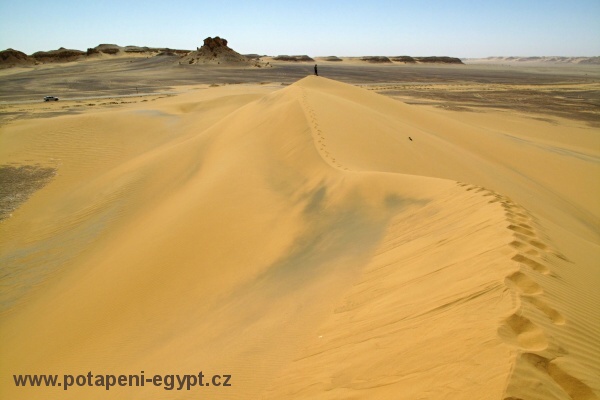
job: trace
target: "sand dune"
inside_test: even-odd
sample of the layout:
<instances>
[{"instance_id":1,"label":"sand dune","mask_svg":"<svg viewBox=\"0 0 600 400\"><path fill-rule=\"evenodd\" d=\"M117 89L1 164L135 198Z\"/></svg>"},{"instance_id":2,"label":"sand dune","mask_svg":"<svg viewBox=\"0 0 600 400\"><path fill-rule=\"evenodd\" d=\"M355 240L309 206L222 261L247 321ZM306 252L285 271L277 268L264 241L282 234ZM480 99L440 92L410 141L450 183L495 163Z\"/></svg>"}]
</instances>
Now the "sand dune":
<instances>
[{"instance_id":1,"label":"sand dune","mask_svg":"<svg viewBox=\"0 0 600 400\"><path fill-rule=\"evenodd\" d=\"M16 121L1 128L1 163L37 164L56 168L58 175L0 225L3 297L0 331L2 391L9 398L175 398L280 399L399 398L422 399L594 399L600 395L599 235L599 151L597 131L582 123L561 119L557 125L520 116L497 113L459 113L410 105L349 85L312 75L280 90L276 85L237 85L204 89L145 103L52 118ZM231 374L233 386L171 391L151 386L128 388L15 388L12 374L86 374L89 370L96 374Z\"/></svg>"}]
</instances>

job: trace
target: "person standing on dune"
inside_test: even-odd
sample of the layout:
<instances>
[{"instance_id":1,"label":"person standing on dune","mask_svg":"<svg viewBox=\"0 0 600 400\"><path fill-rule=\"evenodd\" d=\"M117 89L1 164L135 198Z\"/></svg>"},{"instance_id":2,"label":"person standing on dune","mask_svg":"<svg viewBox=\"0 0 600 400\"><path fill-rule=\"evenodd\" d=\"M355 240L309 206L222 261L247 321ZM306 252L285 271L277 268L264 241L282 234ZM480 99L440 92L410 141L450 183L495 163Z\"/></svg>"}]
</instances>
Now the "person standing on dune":
<instances>
[{"instance_id":1,"label":"person standing on dune","mask_svg":"<svg viewBox=\"0 0 600 400\"><path fill-rule=\"evenodd\" d=\"M314 69L315 75L318 76L317 65L318 64L315 64Z\"/></svg>"}]
</instances>

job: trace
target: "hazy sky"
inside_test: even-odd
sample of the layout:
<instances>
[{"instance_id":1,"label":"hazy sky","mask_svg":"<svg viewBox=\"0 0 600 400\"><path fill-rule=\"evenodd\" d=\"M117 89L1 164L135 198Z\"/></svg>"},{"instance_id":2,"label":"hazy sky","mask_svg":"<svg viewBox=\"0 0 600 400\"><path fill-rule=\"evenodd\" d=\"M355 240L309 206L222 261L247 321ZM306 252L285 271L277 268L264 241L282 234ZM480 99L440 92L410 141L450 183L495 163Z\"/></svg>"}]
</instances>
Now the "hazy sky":
<instances>
[{"instance_id":1,"label":"hazy sky","mask_svg":"<svg viewBox=\"0 0 600 400\"><path fill-rule=\"evenodd\" d=\"M259 1L212 0L208 1L174 0L167 1L149 0L0 0L0 49L13 48L29 54L41 50L50 50L62 47L82 50L104 43L185 49L196 49L208 35L225 37L233 49L241 53L277 54L307 54L313 56L336 55L340 56L389 55L478 57L520 55L600 56L600 0L449 0L445 1L365 0L358 1L316 0L295 1L289 0Z\"/></svg>"}]
</instances>

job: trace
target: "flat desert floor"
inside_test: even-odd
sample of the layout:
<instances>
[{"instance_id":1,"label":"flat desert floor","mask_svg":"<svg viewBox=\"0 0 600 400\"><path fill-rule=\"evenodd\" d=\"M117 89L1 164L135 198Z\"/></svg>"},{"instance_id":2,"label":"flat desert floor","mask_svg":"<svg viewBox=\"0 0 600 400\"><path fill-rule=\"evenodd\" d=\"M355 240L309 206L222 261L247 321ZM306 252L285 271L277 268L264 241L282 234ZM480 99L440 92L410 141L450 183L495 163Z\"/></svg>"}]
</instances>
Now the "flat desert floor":
<instances>
[{"instance_id":1,"label":"flat desert floor","mask_svg":"<svg viewBox=\"0 0 600 400\"><path fill-rule=\"evenodd\" d=\"M182 66L159 58L106 60L0 71L0 274L0 397L14 399L192 399L598 399L600 393L600 68L579 66L561 67L378 65L319 63L320 77L312 76L312 64L282 64L260 69ZM230 385L167 389L148 383L143 386L104 388L85 384L69 387L16 387L13 374L82 375L196 375L201 371L206 377L231 375ZM59 96L59 102L42 103L45 95Z\"/></svg>"}]
</instances>

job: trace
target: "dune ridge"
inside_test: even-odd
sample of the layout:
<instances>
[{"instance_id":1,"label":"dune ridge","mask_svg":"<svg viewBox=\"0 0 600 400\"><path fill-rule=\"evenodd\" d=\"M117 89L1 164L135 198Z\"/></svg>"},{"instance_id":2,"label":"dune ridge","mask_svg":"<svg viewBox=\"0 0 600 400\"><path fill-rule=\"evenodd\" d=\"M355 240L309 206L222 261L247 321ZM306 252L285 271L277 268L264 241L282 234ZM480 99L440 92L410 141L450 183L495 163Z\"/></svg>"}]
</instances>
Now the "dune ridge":
<instances>
[{"instance_id":1,"label":"dune ridge","mask_svg":"<svg viewBox=\"0 0 600 400\"><path fill-rule=\"evenodd\" d=\"M558 142L547 143L519 131L528 124L518 119L508 131L493 131L475 117L457 120L446 112L420 109L340 82L311 76L280 90L259 86L210 88L145 105L12 124L3 128L2 158L8 162L47 161L49 154L57 158L58 175L0 226L3 241L0 258L14 269L6 282L15 297L5 306L0 331L3 378L16 373L66 373L84 368L104 373L191 373L199 369L232 374L235 384L232 388L203 388L200 393L215 398L398 398L528 398L585 399L599 396L598 295L592 291L598 275L591 269L598 247L593 225L582 221L598 215L592 192L573 198L589 189L587 177L572 179L566 192L563 180L542 183L536 160L558 159L561 168L596 172L595 152L583 159L566 151L557 155ZM14 388L3 379L2 390L15 399L42 394L48 398L110 398L106 392L95 388L75 388L71 391ZM154 387L113 389L111 396L171 398L172 393ZM534 148L528 161L500 157L515 152L524 141ZM196 398L199 392L177 392L181 398ZM547 193L552 194L542 206L536 206ZM587 132L568 127L579 136Z\"/></svg>"},{"instance_id":2,"label":"dune ridge","mask_svg":"<svg viewBox=\"0 0 600 400\"><path fill-rule=\"evenodd\" d=\"M448 242L452 242L451 251L460 254L460 262L447 262L446 267L422 262L437 269L428 273L432 275L451 267L450 278L460 280L461 273L474 278L478 271L464 272L466 266L484 265L488 268L498 268L494 277L484 284L480 283L456 299L451 295L448 302L423 313L422 307L428 300L420 297L417 316L451 308L473 307L479 315L496 315L513 308L497 329L498 335L511 350L512 369L502 398L564 398L566 392L572 398L597 398L590 386L561 369L558 365L569 365L572 371L593 386L598 381L588 368L594 364L595 352L589 347L575 356L586 361L579 365L556 339L556 326L548 326L548 320L555 325L563 325L565 320L562 314L547 304L542 286L531 278L550 276L555 279L547 283L551 290L558 291L557 275L553 274L548 266L563 267L570 261L532 227L536 222L529 212L508 198L479 186L457 182L458 186L475 192L480 204L470 205L463 197L457 197L460 207L445 206L451 210L461 209L465 214L471 213L483 203L497 203L494 211L483 208L485 217L474 218L475 228L468 229L468 223L453 216L439 217L445 226L459 222L467 227L464 232L441 235L436 243L425 248L431 252L444 254ZM484 387L472 383L468 369L456 362L450 375L420 370L427 351L408 339L391 353L390 336L399 341L398 332L409 331L421 341L430 334L411 320L404 327L403 320L388 322L394 306L402 303L400 292L414 285L416 290L421 288L393 269L402 261L411 260L402 251L402 244L411 243L410 253L415 252L414 241L431 239L426 236L441 226L431 224L430 215L422 219L427 227L415 226L402 221L406 217L401 214L394 219L372 261L364 270L364 280L358 282L334 312L344 314L319 332L319 340L292 364L291 373L282 377L271 398L336 398L361 394L366 389L370 395L393 398L399 391L412 398L421 398L423 389L428 391L424 398L449 396L457 382L468 381L452 394L458 397L499 398L499 393L481 394L497 385L501 388L507 380L500 368L488 370L489 376L478 376ZM432 329L450 325L450 334L455 334L456 324L466 331L460 343L485 343L485 349L471 349L473 354L457 356L453 349L449 349L450 358L489 356L491 337L474 339L465 327L469 326L463 313L458 315L459 322L438 323ZM312 123L316 141L325 158L336 167L348 170L329 152L315 112L310 106L305 92L302 98ZM471 235L481 235L483 231L490 231L484 243L498 253L490 258L488 248L470 259L463 258L473 249L458 247L456 239L469 239ZM440 332L439 337L429 339L437 345L429 360L443 356L443 336ZM370 354L366 357L347 361L339 368L341 348L348 354ZM492 309L484 311L476 299L491 293L494 304ZM389 367L384 375L379 368L368 378L373 360ZM503 298L508 292L513 303L503 311L496 301ZM428 289L435 291L441 289L431 277ZM547 331L529 320L540 321L540 313ZM312 374L322 378L308 381L304 377ZM500 350L491 357L498 358L507 355ZM492 219L485 228L481 228L482 220ZM416 355L414 359L407 357L407 348ZM416 215L410 215L410 222L420 221ZM411 292L406 301L420 296ZM449 195L440 197L444 203L449 202ZM498 226L505 228L504 235L499 235ZM373 322L378 316L387 323ZM385 261L376 261L381 255L386 255ZM457 317L448 311L448 320ZM429 214L428 207L423 207L423 214ZM389 282L400 281L395 288ZM499 277L505 279L502 286L498 281ZM413 229L419 234L406 234ZM417 372L408 372L417 365ZM587 329L597 331L590 324ZM408 266L400 271L411 271ZM452 268L460 263L462 268ZM419 386L427 381L427 387ZM540 392L539 386L547 389Z\"/></svg>"}]
</instances>

